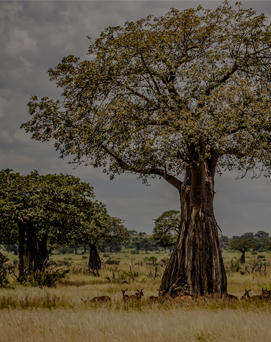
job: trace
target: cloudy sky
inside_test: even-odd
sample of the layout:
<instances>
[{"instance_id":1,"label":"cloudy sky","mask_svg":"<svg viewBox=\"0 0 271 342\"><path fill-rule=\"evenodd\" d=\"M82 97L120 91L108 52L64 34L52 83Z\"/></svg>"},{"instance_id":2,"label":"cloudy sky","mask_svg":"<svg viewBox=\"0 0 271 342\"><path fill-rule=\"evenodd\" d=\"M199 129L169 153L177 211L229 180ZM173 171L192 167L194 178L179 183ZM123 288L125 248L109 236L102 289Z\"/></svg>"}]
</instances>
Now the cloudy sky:
<instances>
[{"instance_id":1,"label":"cloudy sky","mask_svg":"<svg viewBox=\"0 0 271 342\"><path fill-rule=\"evenodd\" d=\"M61 93L54 83L49 81L47 70L60 62L63 56L72 54L85 59L88 47L87 35L95 39L107 26L123 25L125 21L133 21L151 15L162 16L173 7L180 9L195 7L200 4L205 8L214 8L221 4L221 1L115 1L101 1L0 1L0 44L1 48L0 61L0 169L11 168L24 174L36 169L42 174L53 173L65 173L72 174L91 184L94 188L97 199L107 205L109 214L123 218L128 229L151 233L153 228L153 220L166 210L179 209L179 200L177 191L163 180L156 179L150 182L150 186L145 186L134 175L124 174L112 181L98 169L82 166L76 168L68 163L70 159L59 159L59 154L54 150L53 142L42 143L31 139L19 126L30 119L27 104L31 95L44 96L55 98ZM224 235L231 236L261 230L271 233L271 178L261 178L253 181L250 177L240 180L235 180L237 174L232 172L216 177L216 186L215 209L216 217ZM251 7L260 13L264 13L271 19L271 1L243 1L244 7Z\"/></svg>"}]
</instances>

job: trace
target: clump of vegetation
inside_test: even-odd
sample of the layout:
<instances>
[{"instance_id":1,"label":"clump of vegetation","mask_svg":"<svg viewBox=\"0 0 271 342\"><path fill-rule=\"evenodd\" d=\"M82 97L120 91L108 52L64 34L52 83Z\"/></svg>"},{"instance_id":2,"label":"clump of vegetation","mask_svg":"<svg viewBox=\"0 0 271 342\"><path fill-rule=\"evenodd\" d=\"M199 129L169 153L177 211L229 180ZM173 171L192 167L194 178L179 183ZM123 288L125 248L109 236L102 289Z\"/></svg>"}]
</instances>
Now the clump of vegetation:
<instances>
[{"instance_id":1,"label":"clump of vegetation","mask_svg":"<svg viewBox=\"0 0 271 342\"><path fill-rule=\"evenodd\" d=\"M72 305L65 302L61 297L54 295L52 295L48 294L36 297L30 298L28 293L22 298L21 298L15 295L5 295L0 297L0 309L16 309L20 308L23 309L36 308L34 309L41 308L46 308L50 309L54 308L55 309L61 307L72 307Z\"/></svg>"},{"instance_id":2,"label":"clump of vegetation","mask_svg":"<svg viewBox=\"0 0 271 342\"><path fill-rule=\"evenodd\" d=\"M226 267L227 271L234 272L239 272L240 268L240 261L238 260L233 260L232 258Z\"/></svg>"},{"instance_id":3,"label":"clump of vegetation","mask_svg":"<svg viewBox=\"0 0 271 342\"><path fill-rule=\"evenodd\" d=\"M68 270L57 271L53 272L49 270L48 270L46 271L36 271L31 273L31 275L25 276L21 276L17 278L17 281L21 284L25 286L31 286L35 287L37 286L41 287L45 286L50 287L54 287L56 286L56 282L65 277L65 275L70 271Z\"/></svg>"},{"instance_id":4,"label":"clump of vegetation","mask_svg":"<svg viewBox=\"0 0 271 342\"><path fill-rule=\"evenodd\" d=\"M9 282L8 277L11 272L13 268L13 266L7 264L7 263L9 259L4 255L0 252L0 288L8 287L9 286Z\"/></svg>"},{"instance_id":5,"label":"clump of vegetation","mask_svg":"<svg viewBox=\"0 0 271 342\"><path fill-rule=\"evenodd\" d=\"M132 249L131 254L139 254L139 251L137 250L133 250Z\"/></svg>"},{"instance_id":6,"label":"clump of vegetation","mask_svg":"<svg viewBox=\"0 0 271 342\"><path fill-rule=\"evenodd\" d=\"M120 261L118 260L108 259L105 263L105 264L112 265L119 265Z\"/></svg>"}]
</instances>

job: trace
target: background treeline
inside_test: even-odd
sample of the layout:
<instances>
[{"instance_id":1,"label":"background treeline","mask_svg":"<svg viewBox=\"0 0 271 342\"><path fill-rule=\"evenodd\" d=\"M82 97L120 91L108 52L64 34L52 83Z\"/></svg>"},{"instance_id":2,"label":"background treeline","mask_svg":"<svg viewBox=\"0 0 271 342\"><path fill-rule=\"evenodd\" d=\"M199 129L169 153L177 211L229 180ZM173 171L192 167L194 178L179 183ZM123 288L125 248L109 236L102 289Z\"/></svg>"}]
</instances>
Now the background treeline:
<instances>
[{"instance_id":1,"label":"background treeline","mask_svg":"<svg viewBox=\"0 0 271 342\"><path fill-rule=\"evenodd\" d=\"M114 253L123 251L125 249L132 249L131 253L137 254L139 251L143 251L147 252L163 250L172 251L172 244L161 246L161 241L154 238L158 235L153 232L151 236L144 232L138 232L134 230L129 230L128 235L125 241L121 241L112 239L110 242L100 241L97 245L97 250L102 253ZM259 231L256 233L248 232L240 236L234 236L231 238L224 236L220 237L220 245L223 250L234 250L238 251L244 248L250 249L255 252L262 252L271 251L271 238L268 232L263 231ZM91 251L89 245L84 244L51 246L49 242L48 246L52 251L53 254L87 254ZM19 243L11 245L1 245L8 253L14 253L14 255L18 255L19 251Z\"/></svg>"}]
</instances>

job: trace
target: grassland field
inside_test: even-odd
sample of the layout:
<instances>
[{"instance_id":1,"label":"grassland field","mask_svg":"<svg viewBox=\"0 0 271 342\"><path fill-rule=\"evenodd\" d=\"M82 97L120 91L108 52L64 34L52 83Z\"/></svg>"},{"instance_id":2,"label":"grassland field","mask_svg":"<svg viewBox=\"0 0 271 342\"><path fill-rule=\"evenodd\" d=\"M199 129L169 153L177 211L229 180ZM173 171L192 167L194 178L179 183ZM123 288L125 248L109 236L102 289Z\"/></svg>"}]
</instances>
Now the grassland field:
<instances>
[{"instance_id":1,"label":"grassland field","mask_svg":"<svg viewBox=\"0 0 271 342\"><path fill-rule=\"evenodd\" d=\"M52 255L51 259L56 262L56 269L69 269L69 274L52 288L23 286L13 283L11 288L0 289L0 342L41 342L78 341L82 342L127 341L172 342L214 341L227 342L251 341L271 342L271 301L229 301L221 299L211 299L192 302L165 303L152 303L147 300L148 295L157 295L165 264L161 260L169 259L169 253L164 251L133 254L128 249L117 253L101 253L102 267L99 277L89 273L87 269L88 255L79 250L78 254ZM246 252L246 264L236 271L232 267L240 257L240 253L224 251L223 256L227 270L228 284L228 293L241 297L246 289L251 289L251 295L260 294L263 287L271 291L271 252L265 252L255 255ZM121 289L127 289L127 295L134 294L137 289L142 289L144 293L141 303L123 302ZM112 300L108 303L84 303L81 299L92 298L98 296L109 296ZM155 265L145 259L152 256L157 258ZM12 263L17 257L11 254L6 254ZM251 267L259 261L262 265L261 269ZM109 263L118 261L119 265Z\"/></svg>"}]
</instances>

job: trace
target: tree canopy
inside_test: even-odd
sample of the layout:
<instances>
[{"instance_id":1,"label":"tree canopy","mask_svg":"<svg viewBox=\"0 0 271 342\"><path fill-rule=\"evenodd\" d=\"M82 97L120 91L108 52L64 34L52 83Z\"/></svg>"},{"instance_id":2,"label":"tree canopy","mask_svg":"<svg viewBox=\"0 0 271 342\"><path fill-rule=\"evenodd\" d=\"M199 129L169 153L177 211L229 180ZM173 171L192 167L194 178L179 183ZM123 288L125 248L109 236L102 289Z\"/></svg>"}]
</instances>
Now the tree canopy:
<instances>
[{"instance_id":1,"label":"tree canopy","mask_svg":"<svg viewBox=\"0 0 271 342\"><path fill-rule=\"evenodd\" d=\"M176 177L186 168L193 158L188 147L192 145L200 152L201 158L206 158L214 153L219 155L219 166L231 170L234 166L245 172L250 169L270 172L270 100L271 26L266 23L266 17L262 14L258 15L251 9L243 9L240 2L234 10L225 0L222 5L212 11L201 8L181 10L173 9L164 16L157 18L151 15L135 22L126 22L124 26L109 27L93 42L90 38L89 59L81 62L78 57L70 55L64 58L58 66L49 70L50 79L56 81L58 87L63 88L64 101L33 97L28 105L32 119L21 126L36 139L44 141L53 138L62 156L75 155L74 162L103 167L112 176L126 170L139 173L143 177L150 175L160 175L178 187Z\"/></svg>"},{"instance_id":2,"label":"tree canopy","mask_svg":"<svg viewBox=\"0 0 271 342\"><path fill-rule=\"evenodd\" d=\"M50 237L52 243L62 241L65 243L70 237L69 231L73 227L82 225L87 219L93 217L97 210L94 203L94 195L93 188L87 183L81 182L80 179L73 176L61 174L57 175L39 175L38 171L34 171L27 175L23 175L10 169L0 170L0 216L2 225L7 228L2 230L3 239L2 243L8 243L4 237L5 231L8 230L7 236L13 233L18 239L18 232L16 235L14 222L21 221L21 222L28 221L35 225L37 233L40 238L44 236ZM11 225L5 225L8 221Z\"/></svg>"},{"instance_id":3,"label":"tree canopy","mask_svg":"<svg viewBox=\"0 0 271 342\"><path fill-rule=\"evenodd\" d=\"M8 244L19 241L20 276L32 270L41 269L48 256L47 244L48 238L51 244L56 243L69 243L75 230L89 225L89 223L97 213L98 209L102 205L94 201L94 195L93 188L87 183L81 182L80 179L73 176L61 174L59 175L39 175L38 171L34 171L27 175L23 175L10 169L0 170L0 222L2 227L0 237L0 242Z\"/></svg>"},{"instance_id":4,"label":"tree canopy","mask_svg":"<svg viewBox=\"0 0 271 342\"><path fill-rule=\"evenodd\" d=\"M158 218L154 220L155 224L152 235L152 239L157 241L157 244L162 247L173 247L176 243L179 232L180 226L180 220L181 216L180 211L175 210L171 210L165 212L158 217Z\"/></svg>"}]
</instances>

